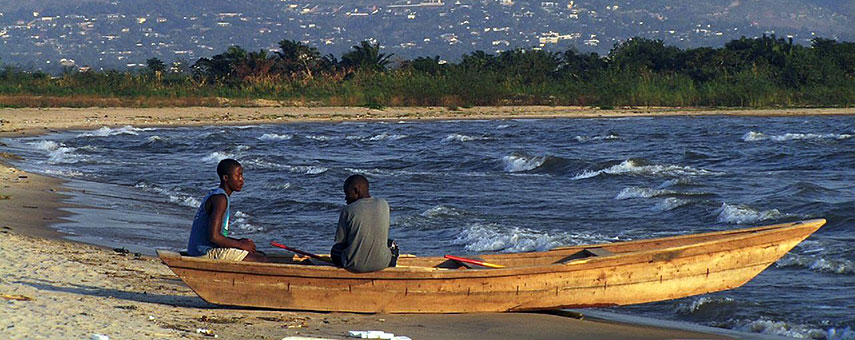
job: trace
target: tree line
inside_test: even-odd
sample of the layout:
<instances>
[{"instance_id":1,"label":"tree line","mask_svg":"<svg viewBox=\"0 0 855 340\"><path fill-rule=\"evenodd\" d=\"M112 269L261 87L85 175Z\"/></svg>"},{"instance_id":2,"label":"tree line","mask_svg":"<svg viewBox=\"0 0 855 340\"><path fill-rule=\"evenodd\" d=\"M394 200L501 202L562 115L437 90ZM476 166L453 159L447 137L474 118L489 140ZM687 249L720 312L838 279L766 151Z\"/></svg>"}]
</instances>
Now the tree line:
<instances>
[{"instance_id":1,"label":"tree line","mask_svg":"<svg viewBox=\"0 0 855 340\"><path fill-rule=\"evenodd\" d=\"M70 68L58 76L24 71L6 64L0 71L0 96L82 96L117 98L201 98L272 99L300 105L393 106L433 106L460 107L494 105L573 105L606 107L625 106L783 107L804 106L848 106L855 103L855 43L816 37L808 47L772 35L733 40L718 48L707 47L683 49L666 45L660 40L633 38L615 45L605 56L571 50L556 52L533 48L508 50L493 54L481 50L465 54L456 62L445 62L437 56L402 59L383 52L379 44L363 41L341 56L322 55L316 47L294 40L281 40L276 51L249 51L235 45L209 58L200 58L191 65L168 64L157 58L148 59L143 71L80 71ZM151 101L130 101L132 105L148 105ZM188 105L207 105L205 101L188 101Z\"/></svg>"}]
</instances>

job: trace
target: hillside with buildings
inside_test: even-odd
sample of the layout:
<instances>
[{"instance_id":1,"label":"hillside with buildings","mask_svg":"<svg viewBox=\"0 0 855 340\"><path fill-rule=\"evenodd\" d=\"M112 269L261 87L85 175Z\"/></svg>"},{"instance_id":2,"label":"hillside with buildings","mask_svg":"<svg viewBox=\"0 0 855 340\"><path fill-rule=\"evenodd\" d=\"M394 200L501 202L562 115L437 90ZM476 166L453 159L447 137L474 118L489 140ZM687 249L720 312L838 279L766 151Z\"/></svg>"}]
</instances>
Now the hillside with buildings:
<instances>
[{"instance_id":1,"label":"hillside with buildings","mask_svg":"<svg viewBox=\"0 0 855 340\"><path fill-rule=\"evenodd\" d=\"M187 63L222 52L230 45L239 45L247 50L276 49L279 40L292 39L316 46L322 53L339 55L362 40L380 43L385 52L403 58L437 55L444 59L456 60L464 53L480 50L492 53L518 47L536 47L558 51L570 49L586 52L606 53L617 43L635 36L661 40L679 47L718 46L742 36L753 37L769 34L792 38L796 43L807 44L815 37L852 41L855 37L855 2L830 0L714 0L703 2L690 2L670 0L629 1L587 0L572 1L458 0L299 1L295 0L209 1L110 1L106 0L26 1L1 0L0 5L0 62L35 70L57 71L65 67L91 66L96 69L124 69L144 66L146 58L157 57L167 62L182 61Z\"/></svg>"}]
</instances>

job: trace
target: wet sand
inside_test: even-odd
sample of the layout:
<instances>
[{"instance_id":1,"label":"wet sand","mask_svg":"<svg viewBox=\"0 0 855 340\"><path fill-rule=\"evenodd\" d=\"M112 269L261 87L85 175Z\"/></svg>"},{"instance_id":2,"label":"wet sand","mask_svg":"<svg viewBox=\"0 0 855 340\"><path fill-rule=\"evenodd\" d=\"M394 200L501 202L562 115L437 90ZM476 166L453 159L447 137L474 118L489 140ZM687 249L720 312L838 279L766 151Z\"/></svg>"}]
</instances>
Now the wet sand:
<instances>
[{"instance_id":1,"label":"wet sand","mask_svg":"<svg viewBox=\"0 0 855 340\"><path fill-rule=\"evenodd\" d=\"M742 337L724 332L678 330L676 326L664 327L599 319L595 321L551 314L533 313L415 315L397 315L299 312L222 307L205 303L157 259L63 240L61 234L48 227L65 217L62 180L27 173L5 165L14 155L0 153L0 306L0 337L14 339L45 338L91 338L93 334L102 334L114 339L197 339L217 337L223 339L279 339L296 336L343 339L349 330L380 330L417 339L637 339ZM69 109L0 109L0 137L45 133L52 130L109 126L175 126L221 124L237 125L309 121L428 119L482 119L580 117L614 117L674 115L855 115L852 109L710 111L665 109L592 110L587 108L511 107L507 108L479 108L451 111L441 108L369 110L364 108L178 108L135 109L117 108Z\"/></svg>"}]
</instances>

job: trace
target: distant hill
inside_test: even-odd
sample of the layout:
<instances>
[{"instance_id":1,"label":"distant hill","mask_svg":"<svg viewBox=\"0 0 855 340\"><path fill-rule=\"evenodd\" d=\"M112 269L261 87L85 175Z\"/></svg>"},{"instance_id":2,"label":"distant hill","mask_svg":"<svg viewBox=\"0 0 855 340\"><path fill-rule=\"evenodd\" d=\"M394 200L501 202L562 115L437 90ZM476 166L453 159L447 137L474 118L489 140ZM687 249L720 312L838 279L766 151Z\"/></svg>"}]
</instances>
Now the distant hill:
<instances>
[{"instance_id":1,"label":"distant hill","mask_svg":"<svg viewBox=\"0 0 855 340\"><path fill-rule=\"evenodd\" d=\"M455 0L437 4L436 0L353 1L267 0L234 1L216 0L195 1L23 0L0 0L0 61L32 69L57 70L64 66L90 65L96 68L116 68L137 67L150 57L158 57L166 61L183 60L189 62L219 53L234 43L250 50L275 49L277 41L284 39L300 40L318 47L322 52L339 55L361 40L373 39L399 58L438 55L446 59L458 59L461 54L479 50L493 52L518 47L538 47L559 51L569 49L607 54L614 44L634 36L658 39L680 47L719 46L733 39L771 34L790 36L798 43L807 44L815 37L855 41L855 1L825 0L719 0L697 1L655 0L640 1L588 0L573 1Z\"/></svg>"}]
</instances>

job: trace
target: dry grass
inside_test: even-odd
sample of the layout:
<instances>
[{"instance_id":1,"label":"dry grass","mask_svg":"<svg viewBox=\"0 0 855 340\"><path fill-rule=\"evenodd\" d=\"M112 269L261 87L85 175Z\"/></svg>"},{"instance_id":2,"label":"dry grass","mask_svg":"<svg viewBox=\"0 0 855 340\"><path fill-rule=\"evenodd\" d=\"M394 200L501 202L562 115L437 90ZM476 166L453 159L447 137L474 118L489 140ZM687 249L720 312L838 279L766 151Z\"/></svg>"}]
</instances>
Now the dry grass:
<instances>
[{"instance_id":1,"label":"dry grass","mask_svg":"<svg viewBox=\"0 0 855 340\"><path fill-rule=\"evenodd\" d=\"M17 95L5 95L0 97L0 107L39 108L45 108L74 107L78 108L89 107L194 107L198 106L211 107L234 106L252 106L250 101L244 100L223 100L219 98L209 97L202 98L198 97L165 98L157 97L138 97L130 98L87 96L63 96L59 97L49 96Z\"/></svg>"}]
</instances>

